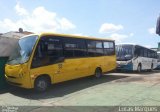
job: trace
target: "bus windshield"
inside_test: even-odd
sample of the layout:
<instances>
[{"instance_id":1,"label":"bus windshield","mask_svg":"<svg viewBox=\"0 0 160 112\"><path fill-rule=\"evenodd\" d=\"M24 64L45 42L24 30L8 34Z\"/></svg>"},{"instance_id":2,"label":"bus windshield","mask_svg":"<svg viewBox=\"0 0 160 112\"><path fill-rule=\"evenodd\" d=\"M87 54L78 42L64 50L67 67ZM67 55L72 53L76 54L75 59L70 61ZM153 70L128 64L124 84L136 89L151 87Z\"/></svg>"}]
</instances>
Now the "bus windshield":
<instances>
[{"instance_id":1,"label":"bus windshield","mask_svg":"<svg viewBox=\"0 0 160 112\"><path fill-rule=\"evenodd\" d=\"M14 55L10 56L8 63L9 64L20 64L24 63L28 61L31 54L34 46L36 42L36 41L38 38L38 36L37 35L33 35L31 36L25 37L19 40L19 47L15 53L17 54L12 54Z\"/></svg>"},{"instance_id":2,"label":"bus windshield","mask_svg":"<svg viewBox=\"0 0 160 112\"><path fill-rule=\"evenodd\" d=\"M117 61L127 61L132 59L133 57L133 49L134 49L133 45L117 45L116 48Z\"/></svg>"}]
</instances>

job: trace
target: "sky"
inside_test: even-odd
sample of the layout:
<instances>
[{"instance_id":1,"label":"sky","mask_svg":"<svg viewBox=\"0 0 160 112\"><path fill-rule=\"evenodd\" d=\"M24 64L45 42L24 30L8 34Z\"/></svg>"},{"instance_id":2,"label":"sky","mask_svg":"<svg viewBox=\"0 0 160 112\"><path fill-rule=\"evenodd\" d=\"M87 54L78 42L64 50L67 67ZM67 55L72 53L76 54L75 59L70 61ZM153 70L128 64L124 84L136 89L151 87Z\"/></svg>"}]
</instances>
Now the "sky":
<instances>
[{"instance_id":1,"label":"sky","mask_svg":"<svg viewBox=\"0 0 160 112\"><path fill-rule=\"evenodd\" d=\"M113 39L115 40L116 44L123 43L131 43L153 48L158 46L158 42L160 42L160 36L156 35L155 32L156 23L157 19L160 14L160 0L0 0L0 33L3 33L11 31L16 31L20 28L23 28L23 30L37 33L42 32L46 32L61 33L88 36L98 37L102 38Z\"/></svg>"}]
</instances>

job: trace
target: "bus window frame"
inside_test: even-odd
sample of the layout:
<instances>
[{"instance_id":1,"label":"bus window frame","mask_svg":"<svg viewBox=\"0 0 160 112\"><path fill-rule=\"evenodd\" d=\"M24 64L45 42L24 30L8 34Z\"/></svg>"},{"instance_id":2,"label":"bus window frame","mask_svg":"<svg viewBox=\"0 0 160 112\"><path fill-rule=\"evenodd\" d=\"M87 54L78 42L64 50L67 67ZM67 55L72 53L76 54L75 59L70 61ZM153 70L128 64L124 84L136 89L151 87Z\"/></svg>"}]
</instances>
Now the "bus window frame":
<instances>
[{"instance_id":1,"label":"bus window frame","mask_svg":"<svg viewBox=\"0 0 160 112\"><path fill-rule=\"evenodd\" d=\"M88 55L86 56L91 57L95 57L104 56L104 49L103 40L98 40L92 39L94 40L89 39L87 40L86 41L87 49L87 53ZM88 48L88 42L90 42L91 41L95 42L95 44L94 48ZM89 53L89 49L94 49L95 51L93 56L90 56ZM102 44L102 48L100 48L96 47L96 42L101 42ZM96 55L98 54L97 49L101 49L103 53L100 55Z\"/></svg>"},{"instance_id":2,"label":"bus window frame","mask_svg":"<svg viewBox=\"0 0 160 112\"><path fill-rule=\"evenodd\" d=\"M104 55L105 56L110 56L115 55L115 42L113 41L108 41L104 40L103 43ZM110 48L110 45L109 48L105 48L104 47L104 43L106 42L111 43L109 42L113 43L113 48ZM107 53L109 52L105 53L105 49L107 50L107 51L112 49L114 51Z\"/></svg>"},{"instance_id":3,"label":"bus window frame","mask_svg":"<svg viewBox=\"0 0 160 112\"><path fill-rule=\"evenodd\" d=\"M86 44L85 39L78 38L68 37L62 37L63 51L63 57L64 55L65 59L69 59L82 58L86 58L88 53L87 52ZM66 57L65 54L65 48L66 50L65 45L65 41L63 40L67 39L70 40L68 39L73 39L74 41L79 41L80 40L84 42L81 42L85 45L84 46L83 50L85 51L85 55L83 56L75 56L75 55L71 57ZM77 51L76 50L75 48L73 52ZM79 39L79 40L78 40L78 39Z\"/></svg>"},{"instance_id":4,"label":"bus window frame","mask_svg":"<svg viewBox=\"0 0 160 112\"><path fill-rule=\"evenodd\" d=\"M52 36L49 35L44 36L40 37L40 38L36 46L33 56L31 64L31 68L36 68L46 66L55 64L64 62L65 60L63 53L63 47L62 40L59 36L55 36L55 37L51 35ZM42 63L39 65L32 65L35 63L33 62L37 60L35 59L36 57L38 62L38 58L40 59L41 58L45 58L45 56L43 57L44 56L41 57L37 57L37 55L40 55L36 53L40 51L37 50L39 50L38 46L39 47L41 43L41 39L43 38L47 39L44 41L48 42L49 40L49 38L55 38L60 40L62 46L61 50L62 48L62 56L58 58L60 59L54 62L51 62L43 64ZM50 57L48 54L48 48L46 52L47 52L46 58L47 57L51 58ZM42 52L41 50L40 52Z\"/></svg>"},{"instance_id":5,"label":"bus window frame","mask_svg":"<svg viewBox=\"0 0 160 112\"><path fill-rule=\"evenodd\" d=\"M46 66L50 65L64 62L66 59L70 59L85 58L97 57L106 56L111 56L115 55L115 42L113 41L104 40L88 39L78 38L61 36L51 35L44 35L46 36L41 36L39 40L38 41L37 45L35 46L35 50L33 55L31 64L31 68L36 68L44 66ZM60 40L61 41L62 49L62 57L60 57L61 59L62 60L54 63L44 64L46 65L42 64L34 67L33 65L34 57L37 51L37 50L42 38L46 38L48 40L50 38L55 38ZM72 57L65 57L65 39L75 39L77 41L82 40L80 41L84 41L82 43L84 42L85 47L83 49L85 52L85 56L75 56L75 55ZM94 50L96 51L98 49L102 49L103 53L101 55L97 55L96 56L97 52L95 52L94 56L90 56L88 50L88 41L90 41L101 42L102 44L102 48L96 48L96 44ZM113 48L104 48L104 42L113 43ZM106 49L108 53L108 50L112 49L113 51L109 54L107 53L106 55L104 50Z\"/></svg>"}]
</instances>

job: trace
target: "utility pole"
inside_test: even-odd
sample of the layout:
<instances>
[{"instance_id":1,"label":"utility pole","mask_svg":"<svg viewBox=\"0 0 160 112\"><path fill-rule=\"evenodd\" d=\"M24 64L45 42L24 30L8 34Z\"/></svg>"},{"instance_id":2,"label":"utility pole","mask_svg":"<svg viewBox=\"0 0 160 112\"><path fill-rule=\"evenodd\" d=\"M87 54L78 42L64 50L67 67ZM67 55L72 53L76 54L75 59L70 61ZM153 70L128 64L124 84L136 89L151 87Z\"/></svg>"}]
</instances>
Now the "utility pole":
<instances>
[{"instance_id":1,"label":"utility pole","mask_svg":"<svg viewBox=\"0 0 160 112\"><path fill-rule=\"evenodd\" d=\"M157 20L156 33L157 34L160 36L160 14Z\"/></svg>"},{"instance_id":2,"label":"utility pole","mask_svg":"<svg viewBox=\"0 0 160 112\"><path fill-rule=\"evenodd\" d=\"M160 14L157 20L156 30L156 34L160 36ZM160 42L158 43L158 47L157 51L160 51Z\"/></svg>"}]
</instances>

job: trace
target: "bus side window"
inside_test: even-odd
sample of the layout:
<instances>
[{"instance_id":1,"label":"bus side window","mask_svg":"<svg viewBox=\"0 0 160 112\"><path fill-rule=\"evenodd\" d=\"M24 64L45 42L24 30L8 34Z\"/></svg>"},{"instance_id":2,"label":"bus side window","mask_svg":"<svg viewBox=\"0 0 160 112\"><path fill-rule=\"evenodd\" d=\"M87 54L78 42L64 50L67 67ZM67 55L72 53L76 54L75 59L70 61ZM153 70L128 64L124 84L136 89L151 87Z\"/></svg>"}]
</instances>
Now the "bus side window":
<instances>
[{"instance_id":1,"label":"bus side window","mask_svg":"<svg viewBox=\"0 0 160 112\"><path fill-rule=\"evenodd\" d=\"M88 51L88 55L92 57L93 56L103 56L104 54L103 50L103 46L102 41L92 40L88 40L87 43Z\"/></svg>"},{"instance_id":2,"label":"bus side window","mask_svg":"<svg viewBox=\"0 0 160 112\"><path fill-rule=\"evenodd\" d=\"M148 54L146 48L144 51L144 57L148 57Z\"/></svg>"},{"instance_id":3,"label":"bus side window","mask_svg":"<svg viewBox=\"0 0 160 112\"><path fill-rule=\"evenodd\" d=\"M52 38L48 38L47 49L47 57L49 57L49 58L50 63L49 61L50 64L58 63L64 60L60 60L63 58L63 49L61 39L58 37L50 37Z\"/></svg>"},{"instance_id":4,"label":"bus side window","mask_svg":"<svg viewBox=\"0 0 160 112\"><path fill-rule=\"evenodd\" d=\"M69 38L70 37L66 38L63 38L64 48L64 56L67 58L72 58L85 57L87 52L85 51L87 51L86 47L85 40L81 39Z\"/></svg>"},{"instance_id":5,"label":"bus side window","mask_svg":"<svg viewBox=\"0 0 160 112\"><path fill-rule=\"evenodd\" d=\"M99 56L103 56L104 52L103 54L103 46L102 41L96 41L96 54L94 55Z\"/></svg>"},{"instance_id":6,"label":"bus side window","mask_svg":"<svg viewBox=\"0 0 160 112\"><path fill-rule=\"evenodd\" d=\"M144 53L142 49L140 49L140 56L143 57L144 57Z\"/></svg>"},{"instance_id":7,"label":"bus side window","mask_svg":"<svg viewBox=\"0 0 160 112\"><path fill-rule=\"evenodd\" d=\"M148 50L148 58L152 58L152 51Z\"/></svg>"},{"instance_id":8,"label":"bus side window","mask_svg":"<svg viewBox=\"0 0 160 112\"><path fill-rule=\"evenodd\" d=\"M108 42L110 41L106 42L103 42L104 48L104 54L107 55L114 55L115 53L115 52L114 48L115 50L114 46L114 42Z\"/></svg>"},{"instance_id":9,"label":"bus side window","mask_svg":"<svg viewBox=\"0 0 160 112\"><path fill-rule=\"evenodd\" d=\"M88 52L88 56L92 57L96 56L96 41L92 40L88 40L87 43Z\"/></svg>"},{"instance_id":10,"label":"bus side window","mask_svg":"<svg viewBox=\"0 0 160 112\"><path fill-rule=\"evenodd\" d=\"M141 56L141 49L136 48L135 52L134 53L135 57Z\"/></svg>"},{"instance_id":11,"label":"bus side window","mask_svg":"<svg viewBox=\"0 0 160 112\"><path fill-rule=\"evenodd\" d=\"M57 63L62 61L63 54L63 50L62 46L61 39L56 37L41 37L41 40L39 42L35 52L34 55L32 63L32 66L33 68L43 66L52 64Z\"/></svg>"}]
</instances>

